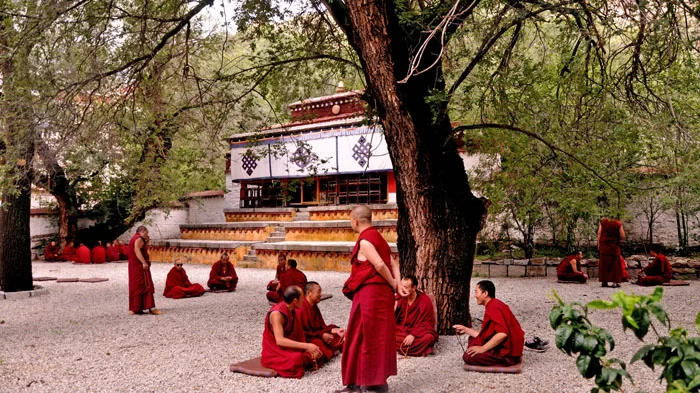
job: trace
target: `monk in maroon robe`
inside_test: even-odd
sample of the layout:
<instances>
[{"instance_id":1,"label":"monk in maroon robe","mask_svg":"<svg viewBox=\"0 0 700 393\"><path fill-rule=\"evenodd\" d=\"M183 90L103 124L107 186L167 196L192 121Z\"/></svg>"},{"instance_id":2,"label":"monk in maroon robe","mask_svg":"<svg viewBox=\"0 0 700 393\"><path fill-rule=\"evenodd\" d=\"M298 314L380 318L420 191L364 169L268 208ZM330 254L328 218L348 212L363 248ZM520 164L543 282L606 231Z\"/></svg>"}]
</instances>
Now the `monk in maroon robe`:
<instances>
[{"instance_id":1,"label":"monk in maroon robe","mask_svg":"<svg viewBox=\"0 0 700 393\"><path fill-rule=\"evenodd\" d=\"M300 288L304 288L308 281L306 276L304 273L297 269L297 262L293 259L289 259L287 262L286 268L281 274L275 291L268 291L267 296L268 301L275 303L282 301L282 295L288 286L299 286Z\"/></svg>"},{"instance_id":2,"label":"monk in maroon robe","mask_svg":"<svg viewBox=\"0 0 700 393\"><path fill-rule=\"evenodd\" d=\"M262 342L262 351L261 366L275 370L281 377L290 378L302 378L306 370L314 368L317 360L323 355L316 344L306 342L305 335L297 314L295 310L301 306L303 300L301 288L293 286L288 288L283 295L284 301L276 304L269 310L266 316Z\"/></svg>"},{"instance_id":3,"label":"monk in maroon robe","mask_svg":"<svg viewBox=\"0 0 700 393\"><path fill-rule=\"evenodd\" d=\"M599 250L599 279L603 287L608 287L608 282L612 283L614 288L618 288L623 280L623 272L621 258L621 242L625 237L625 233L622 224L619 220L605 218L601 220L597 233Z\"/></svg>"},{"instance_id":4,"label":"monk in maroon robe","mask_svg":"<svg viewBox=\"0 0 700 393\"><path fill-rule=\"evenodd\" d=\"M192 284L189 279L181 260L176 259L173 267L167 275L163 296L167 298L178 299L189 297L197 297L204 294L205 290L199 283Z\"/></svg>"},{"instance_id":5,"label":"monk in maroon robe","mask_svg":"<svg viewBox=\"0 0 700 393\"><path fill-rule=\"evenodd\" d=\"M267 291L276 291L279 283L279 279L282 274L286 269L286 254L282 253L278 255L278 264L276 270L275 278L267 284Z\"/></svg>"},{"instance_id":6,"label":"monk in maroon robe","mask_svg":"<svg viewBox=\"0 0 700 393\"><path fill-rule=\"evenodd\" d=\"M61 257L60 248L55 241L51 241L47 246L44 253L44 260L48 262L54 262L63 260Z\"/></svg>"},{"instance_id":7,"label":"monk in maroon robe","mask_svg":"<svg viewBox=\"0 0 700 393\"><path fill-rule=\"evenodd\" d=\"M643 268L638 279L637 284L641 286L654 286L663 284L671 281L673 272L672 267L667 257L661 253L661 247L657 244L653 244L650 253L654 260L650 264Z\"/></svg>"},{"instance_id":8,"label":"monk in maroon robe","mask_svg":"<svg viewBox=\"0 0 700 393\"><path fill-rule=\"evenodd\" d=\"M321 300L322 292L321 286L316 281L311 281L306 284L304 292L305 294L303 303L298 312L302 327L304 331L307 341L316 344L323 354L323 362L329 361L337 352L342 350L343 340L345 330L335 325L327 325L318 306Z\"/></svg>"},{"instance_id":9,"label":"monk in maroon robe","mask_svg":"<svg viewBox=\"0 0 700 393\"><path fill-rule=\"evenodd\" d=\"M77 255L75 262L80 263L86 264L90 264L91 262L91 251L85 244L81 243L80 244L76 251L76 257Z\"/></svg>"},{"instance_id":10,"label":"monk in maroon robe","mask_svg":"<svg viewBox=\"0 0 700 393\"><path fill-rule=\"evenodd\" d=\"M119 259L119 252L117 248L113 244L113 243L108 242L106 245L106 260L109 262L118 261Z\"/></svg>"},{"instance_id":11,"label":"monk in maroon robe","mask_svg":"<svg viewBox=\"0 0 700 393\"><path fill-rule=\"evenodd\" d=\"M491 281L485 280L477 283L475 290L476 303L485 307L481 331L477 331L471 328L460 325L453 326L458 334L466 334L470 336L467 350L463 355L463 359L466 364L480 366L511 366L521 362L524 346L524 331L508 306L500 300L495 298L495 286Z\"/></svg>"},{"instance_id":12,"label":"monk in maroon robe","mask_svg":"<svg viewBox=\"0 0 700 393\"><path fill-rule=\"evenodd\" d=\"M98 241L96 246L94 247L92 251L91 256L92 263L97 264L101 264L106 262L106 251L104 247L102 245L101 241Z\"/></svg>"},{"instance_id":13,"label":"monk in maroon robe","mask_svg":"<svg viewBox=\"0 0 700 393\"><path fill-rule=\"evenodd\" d=\"M582 283L586 283L588 278L587 274L582 272L581 267L581 261L583 256L582 252L576 252L564 258L557 267L557 279L560 281L564 281Z\"/></svg>"},{"instance_id":14,"label":"monk in maroon robe","mask_svg":"<svg viewBox=\"0 0 700 393\"><path fill-rule=\"evenodd\" d=\"M121 241L117 240L118 244L119 256L119 260L127 260L128 258L128 246Z\"/></svg>"},{"instance_id":15,"label":"monk in maroon robe","mask_svg":"<svg viewBox=\"0 0 700 393\"><path fill-rule=\"evenodd\" d=\"M65 261L73 261L73 262L77 261L77 251L74 246L74 242L67 242L67 243L63 250L62 255L62 259Z\"/></svg>"},{"instance_id":16,"label":"monk in maroon robe","mask_svg":"<svg viewBox=\"0 0 700 393\"><path fill-rule=\"evenodd\" d=\"M236 290L238 280L238 276L232 263L230 262L228 253L224 252L221 256L219 261L218 261L212 266L209 279L207 285L212 290L226 290L230 292Z\"/></svg>"},{"instance_id":17,"label":"monk in maroon robe","mask_svg":"<svg viewBox=\"0 0 700 393\"><path fill-rule=\"evenodd\" d=\"M401 285L409 292L407 296L399 298L396 303L395 313L396 323L396 343L397 351L406 356L412 356L417 357L429 355L433 353L433 347L438 338L436 327L435 311L432 303L429 297L425 294L417 290L417 286L418 282L415 276L410 275L401 280Z\"/></svg>"},{"instance_id":18,"label":"monk in maroon robe","mask_svg":"<svg viewBox=\"0 0 700 393\"><path fill-rule=\"evenodd\" d=\"M149 310L150 314L159 315L163 313L156 308L154 297L155 290L150 270L151 263L149 258L148 249L148 229L144 226L139 226L135 234L130 241L128 247L128 264L129 286L129 311L131 315L138 314L142 314L144 310Z\"/></svg>"},{"instance_id":19,"label":"monk in maroon robe","mask_svg":"<svg viewBox=\"0 0 700 393\"><path fill-rule=\"evenodd\" d=\"M387 378L397 374L397 361L395 339L395 319L394 314L395 292L399 290L404 297L405 289L398 289L399 263L392 257L389 245L379 232L372 225L372 213L368 206L358 206L353 209L350 216L351 227L359 236L351 256L351 274L343 288L344 295L353 300L346 332L341 365L343 385L347 386L339 392L355 392L363 388L370 391L388 391Z\"/></svg>"}]
</instances>

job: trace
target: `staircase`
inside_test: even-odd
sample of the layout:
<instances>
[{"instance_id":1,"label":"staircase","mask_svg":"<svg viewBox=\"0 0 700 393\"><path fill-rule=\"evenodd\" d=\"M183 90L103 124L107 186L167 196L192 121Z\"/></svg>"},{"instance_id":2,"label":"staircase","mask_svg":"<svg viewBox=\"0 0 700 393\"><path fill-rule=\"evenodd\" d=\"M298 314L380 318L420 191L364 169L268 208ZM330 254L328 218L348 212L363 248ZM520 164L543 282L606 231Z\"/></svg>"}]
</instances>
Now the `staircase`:
<instances>
[{"instance_id":1,"label":"staircase","mask_svg":"<svg viewBox=\"0 0 700 393\"><path fill-rule=\"evenodd\" d=\"M264 241L267 243L274 243L281 242L285 241L286 233L286 232L285 228L279 226L275 226L273 232L271 232L269 237ZM306 214L308 215L308 211Z\"/></svg>"}]
</instances>

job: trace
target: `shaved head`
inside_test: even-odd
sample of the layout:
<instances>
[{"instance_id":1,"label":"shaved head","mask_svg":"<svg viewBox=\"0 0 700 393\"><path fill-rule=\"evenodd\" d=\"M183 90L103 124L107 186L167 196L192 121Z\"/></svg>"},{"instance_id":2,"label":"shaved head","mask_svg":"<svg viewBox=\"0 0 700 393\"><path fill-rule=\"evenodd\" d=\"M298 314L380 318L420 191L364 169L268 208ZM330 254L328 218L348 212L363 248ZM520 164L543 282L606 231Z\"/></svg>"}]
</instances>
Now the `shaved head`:
<instances>
[{"instance_id":1,"label":"shaved head","mask_svg":"<svg viewBox=\"0 0 700 393\"><path fill-rule=\"evenodd\" d=\"M361 205L354 208L353 209L350 215L351 218L357 220L362 223L371 223L372 215L371 209L365 205Z\"/></svg>"}]
</instances>

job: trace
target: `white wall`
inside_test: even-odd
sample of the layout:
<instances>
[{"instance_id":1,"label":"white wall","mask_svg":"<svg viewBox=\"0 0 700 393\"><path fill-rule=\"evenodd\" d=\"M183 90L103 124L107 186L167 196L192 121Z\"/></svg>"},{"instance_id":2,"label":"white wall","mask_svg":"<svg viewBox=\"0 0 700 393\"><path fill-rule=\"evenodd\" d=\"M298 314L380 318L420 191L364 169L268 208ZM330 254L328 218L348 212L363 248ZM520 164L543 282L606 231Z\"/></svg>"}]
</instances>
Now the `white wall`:
<instances>
[{"instance_id":1,"label":"white wall","mask_svg":"<svg viewBox=\"0 0 700 393\"><path fill-rule=\"evenodd\" d=\"M160 209L155 209L148 212L145 219L136 223L135 225L119 237L119 240L128 242L135 233L137 227L144 224L149 230L149 234L150 238L155 240L166 239L176 239L180 237L180 231L179 226L188 223L188 208L173 208L166 212Z\"/></svg>"},{"instance_id":2,"label":"white wall","mask_svg":"<svg viewBox=\"0 0 700 393\"><path fill-rule=\"evenodd\" d=\"M195 198L190 198L188 201L189 211L187 219L187 224L216 223L221 223L225 222L224 210L226 203L225 196L219 196L217 197Z\"/></svg>"}]
</instances>

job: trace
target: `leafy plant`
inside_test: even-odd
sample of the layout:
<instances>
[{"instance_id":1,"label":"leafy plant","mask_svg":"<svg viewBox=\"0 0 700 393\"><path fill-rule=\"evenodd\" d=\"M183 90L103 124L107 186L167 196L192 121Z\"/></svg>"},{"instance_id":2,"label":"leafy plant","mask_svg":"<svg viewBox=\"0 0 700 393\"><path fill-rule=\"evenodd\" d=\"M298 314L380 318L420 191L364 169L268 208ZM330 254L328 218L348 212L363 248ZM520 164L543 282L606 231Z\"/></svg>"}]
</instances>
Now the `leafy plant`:
<instances>
[{"instance_id":1,"label":"leafy plant","mask_svg":"<svg viewBox=\"0 0 700 393\"><path fill-rule=\"evenodd\" d=\"M626 364L621 360L605 356L615 348L614 339L608 331L592 324L588 318L588 308L607 310L619 308L622 312L621 320L624 330L630 329L639 340L643 341L650 329L657 335L657 344L648 344L639 349L632 358L630 364L641 360L653 371L656 365L664 366L659 380L666 380L666 392L681 393L700 392L700 337L689 337L687 329L681 328L671 329L670 320L667 313L659 304L663 294L663 288L658 286L650 296L627 294L621 291L613 295L611 301L597 299L586 304L579 302L565 303L554 290L552 295L557 302L549 316L551 326L555 331L556 347L571 356L578 354L576 364L581 375L588 379L595 378L596 387L591 389L591 393L617 391L622 391L623 378L633 381L626 369ZM652 320L652 316L669 330L669 336L661 336ZM696 329L700 334L700 312L696 318Z\"/></svg>"}]
</instances>

